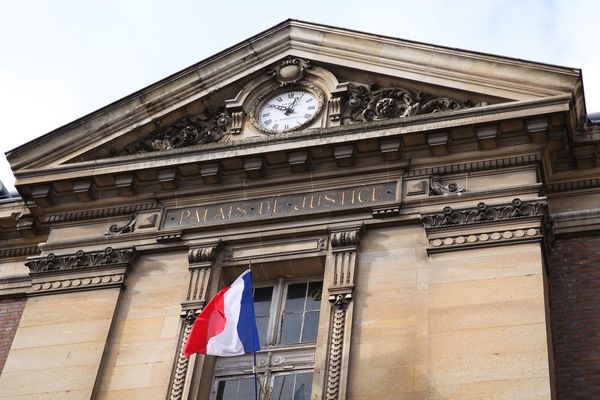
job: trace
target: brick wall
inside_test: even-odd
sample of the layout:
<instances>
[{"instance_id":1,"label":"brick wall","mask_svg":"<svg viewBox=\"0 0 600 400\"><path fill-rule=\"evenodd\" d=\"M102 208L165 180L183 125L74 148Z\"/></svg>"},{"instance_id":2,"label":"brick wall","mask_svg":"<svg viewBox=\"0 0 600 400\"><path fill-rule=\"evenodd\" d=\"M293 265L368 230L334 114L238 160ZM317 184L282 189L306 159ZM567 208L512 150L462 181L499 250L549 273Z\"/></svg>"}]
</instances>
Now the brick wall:
<instances>
[{"instance_id":1,"label":"brick wall","mask_svg":"<svg viewBox=\"0 0 600 400\"><path fill-rule=\"evenodd\" d=\"M2 371L4 366L14 337L16 332L19 321L25 305L26 299L24 298L19 298L17 299L0 299L0 374Z\"/></svg>"},{"instance_id":2,"label":"brick wall","mask_svg":"<svg viewBox=\"0 0 600 400\"><path fill-rule=\"evenodd\" d=\"M551 273L550 289L551 324L554 350L556 395L558 400L583 399L600 399L600 233L590 236L562 239L558 239L549 260Z\"/></svg>"}]
</instances>

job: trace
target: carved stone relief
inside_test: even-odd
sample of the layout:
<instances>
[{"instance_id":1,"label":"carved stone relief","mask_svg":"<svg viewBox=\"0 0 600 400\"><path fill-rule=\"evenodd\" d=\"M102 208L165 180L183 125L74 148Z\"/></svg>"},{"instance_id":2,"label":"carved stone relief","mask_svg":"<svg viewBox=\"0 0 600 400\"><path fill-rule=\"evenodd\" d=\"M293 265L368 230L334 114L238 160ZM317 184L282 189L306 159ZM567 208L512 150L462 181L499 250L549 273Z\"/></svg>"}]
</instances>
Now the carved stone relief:
<instances>
[{"instance_id":1,"label":"carved stone relief","mask_svg":"<svg viewBox=\"0 0 600 400\"><path fill-rule=\"evenodd\" d=\"M87 290L121 286L125 279L127 270L136 262L138 256L135 248L117 249L108 247L100 251L88 251L78 250L75 254L63 255L59 256L51 253L44 257L29 258L24 264L29 267L32 281L30 295L37 295L55 293L76 290Z\"/></svg>"},{"instance_id":2,"label":"carved stone relief","mask_svg":"<svg viewBox=\"0 0 600 400\"><path fill-rule=\"evenodd\" d=\"M78 250L75 254L63 255L57 255L51 253L44 257L40 257L28 259L25 263L29 268L32 275L50 272L79 270L90 268L117 266L125 264L133 264L137 258L137 253L135 248L121 249L114 249L110 246L101 251L96 251L86 252L82 250Z\"/></svg>"},{"instance_id":3,"label":"carved stone relief","mask_svg":"<svg viewBox=\"0 0 600 400\"><path fill-rule=\"evenodd\" d=\"M107 236L118 235L120 234L131 233L134 231L135 224L137 219L137 215L133 214L130 218L129 222L123 225L113 224L109 227L108 231L103 235Z\"/></svg>"},{"instance_id":4,"label":"carved stone relief","mask_svg":"<svg viewBox=\"0 0 600 400\"><path fill-rule=\"evenodd\" d=\"M543 215L547 203L538 201L530 202L524 202L517 198L508 205L498 206L489 206L482 202L479 203L475 209L471 209L455 210L448 206L443 208L442 213L426 215L421 219L427 229L438 228L449 226L506 220L526 217L539 216Z\"/></svg>"},{"instance_id":5,"label":"carved stone relief","mask_svg":"<svg viewBox=\"0 0 600 400\"><path fill-rule=\"evenodd\" d=\"M341 117L343 125L378 120L409 117L416 115L450 111L486 105L488 103L479 103L474 105L467 101L463 102L447 97L437 97L420 91L416 92L407 89L395 87L381 88L377 85L373 84L369 86L355 84L350 87Z\"/></svg>"},{"instance_id":6,"label":"carved stone relief","mask_svg":"<svg viewBox=\"0 0 600 400\"><path fill-rule=\"evenodd\" d=\"M443 185L441 176L437 175L431 175L429 184L430 195L436 196L437 195L444 195L459 194L465 192L465 189L456 183L452 182Z\"/></svg>"},{"instance_id":7,"label":"carved stone relief","mask_svg":"<svg viewBox=\"0 0 600 400\"><path fill-rule=\"evenodd\" d=\"M158 123L155 131L143 139L128 145L125 148L119 155L125 155L167 150L194 145L211 143L220 141L229 131L233 121L241 118L238 115L232 116L223 106L215 110L206 109L203 114L195 116L182 118L170 126L162 127Z\"/></svg>"}]
</instances>

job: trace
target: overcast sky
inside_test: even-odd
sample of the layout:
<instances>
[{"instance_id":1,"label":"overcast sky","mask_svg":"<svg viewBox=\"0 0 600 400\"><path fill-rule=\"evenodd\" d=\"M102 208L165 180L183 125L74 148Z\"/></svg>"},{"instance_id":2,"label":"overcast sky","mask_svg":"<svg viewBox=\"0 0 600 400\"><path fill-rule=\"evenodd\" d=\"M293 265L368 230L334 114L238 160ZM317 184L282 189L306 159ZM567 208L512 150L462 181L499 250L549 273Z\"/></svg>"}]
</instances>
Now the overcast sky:
<instances>
[{"instance_id":1,"label":"overcast sky","mask_svg":"<svg viewBox=\"0 0 600 400\"><path fill-rule=\"evenodd\" d=\"M592 0L532 1L522 0L398 1L321 1L209 1L47 0L4 1L0 15L0 114L2 121L0 149L3 153L180 70L289 18L298 19L395 37L582 69L588 112L600 111L600 2ZM4 158L0 156L0 179L10 188L15 181Z\"/></svg>"}]
</instances>

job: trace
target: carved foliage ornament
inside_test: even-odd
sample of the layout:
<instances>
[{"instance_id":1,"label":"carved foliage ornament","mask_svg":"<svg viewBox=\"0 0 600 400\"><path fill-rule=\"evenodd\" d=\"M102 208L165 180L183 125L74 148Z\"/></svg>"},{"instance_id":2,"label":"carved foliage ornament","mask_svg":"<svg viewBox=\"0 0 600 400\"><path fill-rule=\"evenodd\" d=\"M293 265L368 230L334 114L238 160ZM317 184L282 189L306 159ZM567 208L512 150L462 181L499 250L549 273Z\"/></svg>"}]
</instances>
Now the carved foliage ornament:
<instances>
[{"instance_id":1,"label":"carved foliage ornament","mask_svg":"<svg viewBox=\"0 0 600 400\"><path fill-rule=\"evenodd\" d=\"M199 144L211 143L220 141L226 134L231 124L231 117L225 108L222 107L214 111L207 108L203 114L196 116L183 118L168 127L162 128L158 123L158 128L153 133L141 140L127 145L124 150L120 155L125 155L167 150Z\"/></svg>"},{"instance_id":2,"label":"carved foliage ornament","mask_svg":"<svg viewBox=\"0 0 600 400\"><path fill-rule=\"evenodd\" d=\"M423 217L423 222L427 228L437 228L449 226L484 222L488 222L528 217L538 216L543 214L546 204L542 202L524 202L517 198L512 201L510 205L498 206L489 206L482 202L479 203L475 209L459 210L455 210L448 206L443 209L442 213L430 215Z\"/></svg>"},{"instance_id":3,"label":"carved foliage ornament","mask_svg":"<svg viewBox=\"0 0 600 400\"><path fill-rule=\"evenodd\" d=\"M451 111L478 106L488 105L486 103L480 103L473 105L468 101L463 102L447 97L436 97L420 91L417 92L402 88L381 88L374 84L369 86L355 85L350 88L343 112L342 123L347 124L386 119L409 117L415 115Z\"/></svg>"},{"instance_id":4,"label":"carved foliage ornament","mask_svg":"<svg viewBox=\"0 0 600 400\"><path fill-rule=\"evenodd\" d=\"M96 251L86 252L82 250L78 250L75 254L58 256L53 253L48 254L47 256L28 260L24 263L30 268L30 274L37 274L49 272L77 270L88 268L117 266L125 264L132 265L137 258L137 252L135 248L123 249L114 249L110 246L101 251Z\"/></svg>"}]
</instances>

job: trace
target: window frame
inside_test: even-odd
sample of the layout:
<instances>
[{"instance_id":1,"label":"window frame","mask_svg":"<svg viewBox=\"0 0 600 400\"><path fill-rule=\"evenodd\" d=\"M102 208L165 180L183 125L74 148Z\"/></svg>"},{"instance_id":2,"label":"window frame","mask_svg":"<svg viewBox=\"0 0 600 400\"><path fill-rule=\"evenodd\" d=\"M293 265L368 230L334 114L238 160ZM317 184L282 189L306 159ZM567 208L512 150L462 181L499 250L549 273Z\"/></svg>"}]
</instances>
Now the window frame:
<instances>
[{"instance_id":1,"label":"window frame","mask_svg":"<svg viewBox=\"0 0 600 400\"><path fill-rule=\"evenodd\" d=\"M285 305L287 297L288 287L293 284L304 283L308 285L313 282L324 282L322 275L305 277L281 278L275 280L253 283L253 289L268 287L273 287L271 302L269 309L270 316L266 335L267 341L261 344L261 349L256 352L257 364L256 371L259 377L259 382L264 385L267 381L269 394L274 387L275 377L286 374L314 372L314 368L317 339L313 342L305 343L279 344L280 339ZM237 378L253 377L253 353L240 356L232 357L220 357L216 359L209 399L216 400L218 386L220 381ZM321 296L319 311L319 324L321 319L323 296ZM305 315L303 315L303 327L305 322Z\"/></svg>"}]
</instances>

